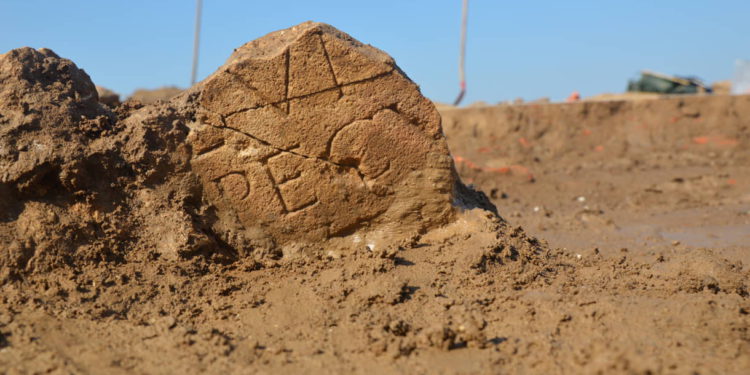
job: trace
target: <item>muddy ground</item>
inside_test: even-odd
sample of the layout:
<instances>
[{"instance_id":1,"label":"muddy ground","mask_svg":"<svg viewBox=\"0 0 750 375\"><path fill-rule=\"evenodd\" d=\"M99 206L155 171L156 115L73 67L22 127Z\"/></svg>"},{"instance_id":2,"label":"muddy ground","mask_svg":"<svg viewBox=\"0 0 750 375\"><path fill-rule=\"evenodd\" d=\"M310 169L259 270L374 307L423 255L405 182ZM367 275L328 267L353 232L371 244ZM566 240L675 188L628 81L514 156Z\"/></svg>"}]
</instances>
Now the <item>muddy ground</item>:
<instances>
[{"instance_id":1,"label":"muddy ground","mask_svg":"<svg viewBox=\"0 0 750 375\"><path fill-rule=\"evenodd\" d=\"M747 290L750 259L750 97L720 97L512 106L442 110L443 127L462 178L488 194L507 224L477 210L464 220L384 251L370 251L365 247L316 259L280 260L263 268L249 259L213 263L201 257L163 261L148 253L121 263L58 269L3 285L0 294L0 373L610 373L741 374L750 372L750 301ZM482 220L472 220L471 215L486 215Z\"/></svg>"}]
</instances>

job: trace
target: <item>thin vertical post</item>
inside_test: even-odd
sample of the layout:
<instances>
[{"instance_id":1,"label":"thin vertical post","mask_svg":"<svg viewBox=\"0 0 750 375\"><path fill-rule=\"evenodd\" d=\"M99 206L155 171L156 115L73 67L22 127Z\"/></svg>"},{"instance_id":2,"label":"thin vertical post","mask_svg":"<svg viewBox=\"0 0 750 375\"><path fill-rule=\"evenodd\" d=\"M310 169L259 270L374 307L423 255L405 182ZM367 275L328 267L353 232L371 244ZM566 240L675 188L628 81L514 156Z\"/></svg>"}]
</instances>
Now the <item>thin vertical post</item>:
<instances>
[{"instance_id":1,"label":"thin vertical post","mask_svg":"<svg viewBox=\"0 0 750 375\"><path fill-rule=\"evenodd\" d=\"M201 25L202 0L196 0L196 12L195 21L194 38L193 51L192 66L191 81L191 86L195 84L197 75L199 56L200 33Z\"/></svg>"},{"instance_id":2,"label":"thin vertical post","mask_svg":"<svg viewBox=\"0 0 750 375\"><path fill-rule=\"evenodd\" d=\"M466 89L465 66L466 39L467 25L468 0L463 0L462 13L462 21L460 41L459 62L459 76L460 92L453 105L459 105L465 95Z\"/></svg>"}]
</instances>

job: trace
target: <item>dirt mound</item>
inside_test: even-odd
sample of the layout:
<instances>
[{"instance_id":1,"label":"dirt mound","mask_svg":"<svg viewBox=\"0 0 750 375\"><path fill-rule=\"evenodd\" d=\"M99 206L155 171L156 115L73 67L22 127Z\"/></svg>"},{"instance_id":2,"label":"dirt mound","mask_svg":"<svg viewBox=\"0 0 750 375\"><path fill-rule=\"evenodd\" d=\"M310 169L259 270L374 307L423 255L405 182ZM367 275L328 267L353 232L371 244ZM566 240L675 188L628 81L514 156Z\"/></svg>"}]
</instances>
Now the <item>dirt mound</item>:
<instances>
[{"instance_id":1,"label":"dirt mound","mask_svg":"<svg viewBox=\"0 0 750 375\"><path fill-rule=\"evenodd\" d=\"M60 220L54 207L40 200L58 195L64 184L74 190L84 190L92 181L81 169L86 163L87 149L103 134L112 131L113 114L99 104L95 87L85 73L68 60L62 59L49 50L43 49L38 51L23 47L0 56L0 155L0 206L4 216L0 226L3 251L0 255L1 270L5 275L17 266L24 267L35 254L38 246L52 246L67 236L64 230L58 230L53 234L44 230L45 225ZM62 210L63 216L71 216Z\"/></svg>"},{"instance_id":2,"label":"dirt mound","mask_svg":"<svg viewBox=\"0 0 750 375\"><path fill-rule=\"evenodd\" d=\"M747 273L706 251L666 251L648 261L635 260L625 253L605 255L590 249L581 254L539 251L543 244L494 217L469 220L472 226L459 221L429 233L409 244L386 251L369 251L364 245L340 256L311 262L297 261L257 270L243 259L225 266L181 259L170 262L149 259L113 267L38 275L1 287L0 340L0 368L16 368L31 372L228 373L250 371L269 373L430 373L437 370L451 374L495 373L498 369L521 373L613 373L716 372L742 374L749 364Z\"/></svg>"},{"instance_id":3,"label":"dirt mound","mask_svg":"<svg viewBox=\"0 0 750 375\"><path fill-rule=\"evenodd\" d=\"M746 165L750 160L750 155L747 151L750 144L745 121L750 115L750 96L702 96L674 97L654 100L585 102L547 105L499 106L480 108L442 110L443 126L449 140L458 139L451 147L456 158L459 170L468 176L471 171L532 176L535 172L567 165L570 170L606 164L612 168L628 169L668 162L683 165Z\"/></svg>"},{"instance_id":4,"label":"dirt mound","mask_svg":"<svg viewBox=\"0 0 750 375\"><path fill-rule=\"evenodd\" d=\"M153 109L136 112L142 121L123 120L132 107L122 107L123 112L114 112L99 103L96 89L87 74L70 61L60 58L51 51L21 48L0 56L0 205L3 215L0 226L0 275L4 279L35 271L45 271L64 265L75 266L102 261L123 261L131 248L160 249L165 242L182 240L179 225L190 225L184 210L171 208L182 205L166 198L168 193L175 198L200 202L199 188L186 183L161 187L184 178L189 152L184 143L188 130L171 112ZM171 215L181 220L162 220Z\"/></svg>"},{"instance_id":5,"label":"dirt mound","mask_svg":"<svg viewBox=\"0 0 750 375\"><path fill-rule=\"evenodd\" d=\"M641 92L627 92L623 93L606 93L594 95L587 97L583 98L584 101L628 101L651 100L668 97L668 95L655 93Z\"/></svg>"},{"instance_id":6,"label":"dirt mound","mask_svg":"<svg viewBox=\"0 0 750 375\"><path fill-rule=\"evenodd\" d=\"M101 86L97 85L96 88L99 98L100 102L111 107L115 107L121 104L119 93L118 94L113 91Z\"/></svg>"},{"instance_id":7,"label":"dirt mound","mask_svg":"<svg viewBox=\"0 0 750 375\"><path fill-rule=\"evenodd\" d=\"M487 192L509 221L575 257L569 267L559 268L564 262L555 263L558 272L546 287L523 286L520 296L496 307L504 331L513 354L501 360L503 371L542 373L746 373L750 365L748 300L750 220L750 140L747 119L750 115L750 96L714 96L675 97L638 101L618 101L441 110L444 128L463 180Z\"/></svg>"},{"instance_id":8,"label":"dirt mound","mask_svg":"<svg viewBox=\"0 0 750 375\"><path fill-rule=\"evenodd\" d=\"M222 218L235 214L245 229L262 230L279 243L295 240L313 241L350 234L365 228L369 231L381 230L376 237L391 237L400 233L416 232L446 224L453 216L458 181L440 126L440 117L432 104L420 94L418 87L403 74L388 55L325 24L305 23L264 37L238 48L223 67L187 94L198 96L198 123L194 124L189 138L194 150L191 165L203 181L209 201L216 206ZM387 241L360 233L370 243Z\"/></svg>"},{"instance_id":9,"label":"dirt mound","mask_svg":"<svg viewBox=\"0 0 750 375\"><path fill-rule=\"evenodd\" d=\"M721 81L713 82L711 85L712 90L714 94L721 95L727 95L731 94L732 83L731 80L725 80Z\"/></svg>"},{"instance_id":10,"label":"dirt mound","mask_svg":"<svg viewBox=\"0 0 750 375\"><path fill-rule=\"evenodd\" d=\"M566 249L556 249L496 215L485 197L464 186L455 175L435 111L388 56L325 25L309 23L264 37L240 48L216 74L168 102L145 106L130 100L113 109L99 103L93 84L82 70L47 50L20 49L0 56L0 373L462 373L746 373L750 363L750 300L746 229L750 219L746 113L750 103L744 97L492 107L444 110L446 129L461 173L484 188L512 219ZM691 235L669 234L665 225L676 216ZM505 174L523 174L523 179L506 178Z\"/></svg>"},{"instance_id":11,"label":"dirt mound","mask_svg":"<svg viewBox=\"0 0 750 375\"><path fill-rule=\"evenodd\" d=\"M174 86L166 86L154 89L139 89L133 92L128 98L128 100L134 100L144 104L153 104L162 101L168 101L181 93L184 90Z\"/></svg>"}]
</instances>

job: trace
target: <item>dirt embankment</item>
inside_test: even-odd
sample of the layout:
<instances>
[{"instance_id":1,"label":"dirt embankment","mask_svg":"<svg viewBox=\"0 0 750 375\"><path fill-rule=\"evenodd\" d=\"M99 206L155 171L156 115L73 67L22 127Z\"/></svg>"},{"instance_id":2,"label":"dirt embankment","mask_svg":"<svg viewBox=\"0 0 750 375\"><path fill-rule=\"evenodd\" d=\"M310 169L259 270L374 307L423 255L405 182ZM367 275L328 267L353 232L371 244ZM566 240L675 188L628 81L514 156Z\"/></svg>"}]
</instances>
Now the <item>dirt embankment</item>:
<instances>
[{"instance_id":1,"label":"dirt embankment","mask_svg":"<svg viewBox=\"0 0 750 375\"><path fill-rule=\"evenodd\" d=\"M83 70L48 50L18 49L0 58L0 224L0 372L35 373L287 373L435 373L685 373L743 373L750 365L748 272L736 258L728 260L714 249L658 243L610 251L617 243L598 235L611 226L594 205L581 214L566 200L581 184L602 184L595 176L659 172L698 165L742 171L748 129L740 122L717 121L721 116L746 118L744 97L652 105L611 103L490 108L446 111L442 120L460 173L490 193L503 216L532 227L537 237L498 216L486 198L463 185L452 164L437 112L387 55L327 25L308 23L267 36L237 49L225 66L205 81L165 103L148 106L127 102L113 109L99 104L95 87ZM569 250L553 246L570 240L558 234L567 233L602 244L601 248L578 243ZM726 205L741 195L704 182ZM545 218L526 216L534 199L551 202L537 211ZM595 205L597 195L587 193L583 200ZM662 119L680 129L662 130Z\"/></svg>"},{"instance_id":2,"label":"dirt embankment","mask_svg":"<svg viewBox=\"0 0 750 375\"><path fill-rule=\"evenodd\" d=\"M698 96L642 101L619 101L585 102L566 104L501 106L466 109L448 109L441 111L444 129L460 168L494 170L500 173L528 173L561 167L569 169L604 166L621 170L633 169L645 164L655 166L661 163L692 165L742 165L750 162L750 125L746 122L750 115L750 96Z\"/></svg>"},{"instance_id":3,"label":"dirt embankment","mask_svg":"<svg viewBox=\"0 0 750 375\"><path fill-rule=\"evenodd\" d=\"M183 89L173 86L167 86L154 89L138 89L131 94L128 98L128 100L134 100L146 105L150 104L154 104L160 101L166 102L183 92Z\"/></svg>"}]
</instances>

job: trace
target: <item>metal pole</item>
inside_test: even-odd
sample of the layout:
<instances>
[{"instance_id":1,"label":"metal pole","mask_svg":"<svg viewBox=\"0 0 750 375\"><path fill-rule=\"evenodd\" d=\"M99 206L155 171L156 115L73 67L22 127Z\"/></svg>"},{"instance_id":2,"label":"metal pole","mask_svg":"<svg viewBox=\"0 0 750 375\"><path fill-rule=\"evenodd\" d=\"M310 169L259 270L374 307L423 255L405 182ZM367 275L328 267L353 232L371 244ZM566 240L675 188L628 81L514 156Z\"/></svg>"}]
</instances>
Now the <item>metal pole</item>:
<instances>
[{"instance_id":1,"label":"metal pole","mask_svg":"<svg viewBox=\"0 0 750 375\"><path fill-rule=\"evenodd\" d=\"M462 13L462 21L460 42L459 61L459 76L460 92L454 103L455 106L459 105L463 98L465 94L466 90L465 67L466 36L467 24L468 0L463 0Z\"/></svg>"},{"instance_id":2,"label":"metal pole","mask_svg":"<svg viewBox=\"0 0 750 375\"><path fill-rule=\"evenodd\" d=\"M196 80L198 66L200 37L201 22L202 4L202 0L196 0L196 15L195 20L194 39L193 52L192 65L191 82L191 86L195 84Z\"/></svg>"}]
</instances>

